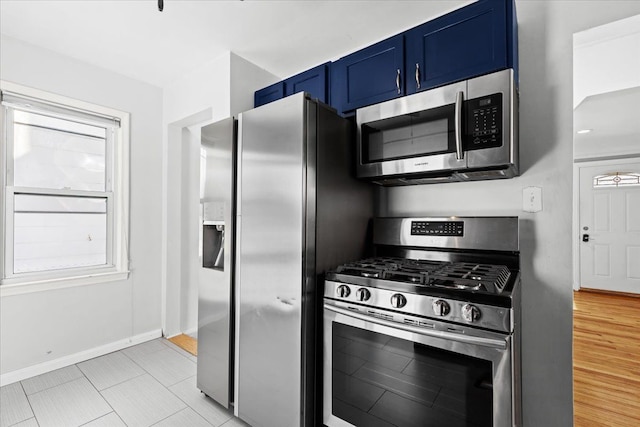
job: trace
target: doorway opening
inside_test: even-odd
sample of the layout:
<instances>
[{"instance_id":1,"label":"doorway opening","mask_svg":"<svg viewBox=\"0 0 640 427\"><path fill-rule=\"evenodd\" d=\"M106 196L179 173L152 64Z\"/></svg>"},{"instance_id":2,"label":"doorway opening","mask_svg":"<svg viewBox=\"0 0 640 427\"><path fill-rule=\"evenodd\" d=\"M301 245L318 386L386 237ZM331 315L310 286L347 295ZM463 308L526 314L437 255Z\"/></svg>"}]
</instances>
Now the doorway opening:
<instances>
[{"instance_id":1,"label":"doorway opening","mask_svg":"<svg viewBox=\"0 0 640 427\"><path fill-rule=\"evenodd\" d=\"M192 354L197 355L198 299L198 291L202 261L201 228L202 216L200 204L200 128L211 121L211 113L209 109L168 125L168 139L165 178L166 197L165 204L165 221L166 239L164 243L165 263L165 273L162 300L163 312L163 334L172 342Z\"/></svg>"},{"instance_id":2,"label":"doorway opening","mask_svg":"<svg viewBox=\"0 0 640 427\"><path fill-rule=\"evenodd\" d=\"M634 58L626 53L640 42L640 15L630 17L574 34L573 62L574 106L573 123L574 185L573 248L574 252L573 360L574 425L640 425L640 348L638 344L640 326L640 176L640 123L637 119L637 105L640 101L640 70Z\"/></svg>"}]
</instances>

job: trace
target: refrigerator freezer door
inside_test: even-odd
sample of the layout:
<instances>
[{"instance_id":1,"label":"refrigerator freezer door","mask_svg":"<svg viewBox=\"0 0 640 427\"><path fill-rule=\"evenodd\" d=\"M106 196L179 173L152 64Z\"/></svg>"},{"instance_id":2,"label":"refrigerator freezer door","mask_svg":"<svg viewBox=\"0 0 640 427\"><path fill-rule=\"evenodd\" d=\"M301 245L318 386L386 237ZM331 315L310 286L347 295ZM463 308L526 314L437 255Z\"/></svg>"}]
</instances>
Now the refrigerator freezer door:
<instances>
[{"instance_id":1,"label":"refrigerator freezer door","mask_svg":"<svg viewBox=\"0 0 640 427\"><path fill-rule=\"evenodd\" d=\"M306 166L305 123L307 101L301 93L241 114L239 120L238 217L236 280L237 297L235 407L236 415L255 427L301 426L302 314L306 187Z\"/></svg>"},{"instance_id":2,"label":"refrigerator freezer door","mask_svg":"<svg viewBox=\"0 0 640 427\"><path fill-rule=\"evenodd\" d=\"M198 346L197 385L199 389L228 409L232 394L231 369L233 345L232 337L233 319L233 265L235 206L234 190L235 124L233 117L201 128L202 159L201 201L203 208L203 245L210 245L203 248L203 267L199 271L198 322Z\"/></svg>"}]
</instances>

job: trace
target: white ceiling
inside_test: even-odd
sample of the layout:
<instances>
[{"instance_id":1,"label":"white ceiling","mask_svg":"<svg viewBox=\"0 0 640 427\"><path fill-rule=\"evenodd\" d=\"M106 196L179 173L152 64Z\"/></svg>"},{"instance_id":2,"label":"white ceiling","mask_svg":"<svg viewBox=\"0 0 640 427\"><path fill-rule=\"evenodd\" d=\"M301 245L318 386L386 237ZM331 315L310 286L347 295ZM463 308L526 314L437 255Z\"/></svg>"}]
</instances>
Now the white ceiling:
<instances>
[{"instance_id":1,"label":"white ceiling","mask_svg":"<svg viewBox=\"0 0 640 427\"><path fill-rule=\"evenodd\" d=\"M157 0L67 0L0 0L0 32L7 36L49 49L157 86L163 86L187 72L227 51L231 51L283 78L351 52L472 2L468 0L428 1L309 1L305 0L283 1L249 0L245 1L192 0L164 0L164 12L158 12Z\"/></svg>"}]
</instances>

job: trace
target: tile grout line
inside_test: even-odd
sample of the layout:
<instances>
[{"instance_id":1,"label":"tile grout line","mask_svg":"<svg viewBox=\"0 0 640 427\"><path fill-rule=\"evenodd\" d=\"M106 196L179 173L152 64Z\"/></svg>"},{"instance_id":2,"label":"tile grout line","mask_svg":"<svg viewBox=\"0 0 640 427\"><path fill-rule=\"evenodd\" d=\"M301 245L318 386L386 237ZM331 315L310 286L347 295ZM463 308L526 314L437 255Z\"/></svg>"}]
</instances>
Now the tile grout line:
<instances>
[{"instance_id":1,"label":"tile grout line","mask_svg":"<svg viewBox=\"0 0 640 427\"><path fill-rule=\"evenodd\" d=\"M111 409L113 413L115 413L125 426L128 426L112 406L102 393L91 381L82 370L79 366L78 368L83 374L87 379L91 385L96 391L103 400ZM99 417L84 424L82 425L85 425L96 420L106 416L110 413L108 413Z\"/></svg>"},{"instance_id":2,"label":"tile grout line","mask_svg":"<svg viewBox=\"0 0 640 427\"><path fill-rule=\"evenodd\" d=\"M177 384L189 378L191 378L191 376L188 377L184 379L179 380L175 383L166 386L157 378L155 376L136 361L127 355L125 354L129 359L142 369L155 380L159 383L164 387L168 389L168 388ZM149 353L159 353L159 352L167 350L168 349L165 349L156 351ZM191 363L195 363L194 362L190 360L187 358Z\"/></svg>"},{"instance_id":3,"label":"tile grout line","mask_svg":"<svg viewBox=\"0 0 640 427\"><path fill-rule=\"evenodd\" d=\"M132 361L134 363L138 366L148 375L156 381L163 387L167 388L168 391L168 387L164 385L161 381L137 362L127 355L125 353L125 356L129 357ZM133 378L138 378L145 374L141 374L141 375L135 377ZM160 350L156 352L152 352L152 353L156 353L165 350ZM121 384L127 381L124 381L119 384Z\"/></svg>"},{"instance_id":4,"label":"tile grout line","mask_svg":"<svg viewBox=\"0 0 640 427\"><path fill-rule=\"evenodd\" d=\"M98 390L96 386L89 380L91 384L96 390L102 398L112 410L113 413L121 420L124 425L128 427L128 424L124 421L120 415L111 405L102 392L110 389L118 385L124 384L126 382L140 377L147 374L154 377L122 350L117 351L112 353L120 353L124 355L128 359L137 366L143 371L143 373L122 381L118 383L106 388L102 390ZM95 420L101 418L109 414L105 414L100 417ZM86 425L86 423L82 425Z\"/></svg>"},{"instance_id":5,"label":"tile grout line","mask_svg":"<svg viewBox=\"0 0 640 427\"><path fill-rule=\"evenodd\" d=\"M86 377L82 371L80 370L81 374L82 372L82 377L75 378L67 381L62 382L53 386L49 387L46 388L30 394L26 394L26 390L25 393L28 399L29 396L34 396L43 392L51 390L55 388L81 379L84 378L91 384L90 380ZM22 386L22 382L20 382L21 384ZM45 374L42 375L46 375L46 372Z\"/></svg>"},{"instance_id":6,"label":"tile grout line","mask_svg":"<svg viewBox=\"0 0 640 427\"><path fill-rule=\"evenodd\" d=\"M26 390L25 393L26 397L34 415L33 419L34 418L39 427L40 423L37 417L29 399L29 396L34 396L43 392L51 390L55 388L84 378L94 389L100 396L107 405L111 408L112 412L116 412L113 408L91 381L77 365L78 364L73 364L81 373L83 377L76 378L72 380L64 382L48 388L39 391L30 395L26 395ZM79 427L83 426L109 414L108 413L100 416L101 417L96 418L78 426Z\"/></svg>"},{"instance_id":7,"label":"tile grout line","mask_svg":"<svg viewBox=\"0 0 640 427\"><path fill-rule=\"evenodd\" d=\"M121 419L117 413L111 406L107 401L107 403L112 409L112 411L102 415L94 419L90 420L83 424L77 427L82 427L87 425L88 424L107 416L108 415L111 413L113 413L115 414ZM126 427L127 425L123 420L123 422L124 423ZM101 397L106 401L102 395Z\"/></svg>"},{"instance_id":8,"label":"tile grout line","mask_svg":"<svg viewBox=\"0 0 640 427\"><path fill-rule=\"evenodd\" d=\"M22 381L19 381L20 387L24 394L34 419L36 419L35 420L39 427L41 423L39 423L32 405L30 400L29 399L29 395L27 395L26 391L23 386ZM19 423L15 423L13 425L17 424ZM27 421L23 420L22 422ZM28 420L29 418L26 419Z\"/></svg>"},{"instance_id":9,"label":"tile grout line","mask_svg":"<svg viewBox=\"0 0 640 427\"><path fill-rule=\"evenodd\" d=\"M141 365L135 360L121 350L118 350L126 357L130 360L137 366L144 371L144 373L128 379L119 383L109 387L103 390L104 391L116 386L122 384L126 382L140 377L144 375L148 375L156 381L160 386L164 388L186 406L182 408L176 412L164 418L165 419L176 414L181 411L187 408L190 408L200 416L204 418L200 413L193 408L186 402L168 388L179 383L186 380L182 380L170 386L166 386L161 382ZM164 349L148 353L150 354L152 353L156 353L166 350ZM98 391L105 401L107 399L103 396L101 391ZM114 411L118 416L121 420L121 418L114 408ZM161 420L153 424L154 425L162 421ZM125 425L127 424L122 420ZM190 379L191 377L186 378Z\"/></svg>"},{"instance_id":10,"label":"tile grout line","mask_svg":"<svg viewBox=\"0 0 640 427\"><path fill-rule=\"evenodd\" d=\"M97 387L86 375L82 369L78 367L88 380L98 393L102 394L102 391L104 391L128 381L140 377L146 373L150 375L143 367L138 364L132 359L126 355L127 354L122 353L124 356L141 369L143 373L134 376L130 378L124 380L105 388L102 390L97 389ZM120 350L109 354L123 352ZM105 356L100 356L103 357ZM88 359L91 360L93 359Z\"/></svg>"},{"instance_id":11,"label":"tile grout line","mask_svg":"<svg viewBox=\"0 0 640 427\"><path fill-rule=\"evenodd\" d=\"M168 348L169 348L176 352L185 358L193 363L197 363L192 360L189 356L193 356L193 357L197 358L197 356L193 355L185 350L172 343L170 341L163 338L164 340L163 344ZM167 344L171 343L171 345Z\"/></svg>"},{"instance_id":12,"label":"tile grout line","mask_svg":"<svg viewBox=\"0 0 640 427\"><path fill-rule=\"evenodd\" d=\"M32 418L35 420L39 427L40 425L36 416L36 414L31 405L31 401L29 400L29 396L24 388L23 384L22 386L22 381L17 381L20 385L20 389L24 395L24 396L27 400L27 404L29 405L29 409L31 410L31 414L32 416L28 418L9 425L9 427L11 427L19 424L29 420ZM12 384L8 384L5 386L3 386L3 388L8 386Z\"/></svg>"},{"instance_id":13,"label":"tile grout line","mask_svg":"<svg viewBox=\"0 0 640 427\"><path fill-rule=\"evenodd\" d=\"M150 427L156 426L157 425L167 419L179 413L188 409L190 409L196 413L199 416L204 419L206 423L213 427L213 425L207 421L204 417L193 408L189 405L187 403L183 401L183 403L185 403L186 407L181 409L174 413L169 415L166 417L149 426Z\"/></svg>"},{"instance_id":14,"label":"tile grout line","mask_svg":"<svg viewBox=\"0 0 640 427\"><path fill-rule=\"evenodd\" d=\"M209 424L214 427L216 427L214 425L209 422L207 418L197 410L193 407L187 402L175 393L168 387L166 387L169 392L171 393L178 399L182 402L189 408L191 409L197 414L201 417ZM181 382L186 381L191 379L193 377L190 377L186 379L179 382L173 385L179 384ZM222 427L222 424L219 426L218 427ZM228 420L224 422L226 423Z\"/></svg>"},{"instance_id":15,"label":"tile grout line","mask_svg":"<svg viewBox=\"0 0 640 427\"><path fill-rule=\"evenodd\" d=\"M49 374L58 370L46 372L42 374L31 377L24 380L18 381L23 389L23 391L27 397L37 394L68 383L72 382L81 378L81 377L71 379L60 383L53 386L48 387L33 393L29 394L26 393L26 390L24 390L23 381L29 380L40 376ZM86 378L86 377L82 371L77 365L78 364L73 364L59 369L64 369L69 367L74 366L81 372L82 376Z\"/></svg>"},{"instance_id":16,"label":"tile grout line","mask_svg":"<svg viewBox=\"0 0 640 427\"><path fill-rule=\"evenodd\" d=\"M122 384L126 382L140 377L147 374L151 375L147 372L145 371L142 373L126 379L101 390L98 390L96 386L92 384L101 395L103 391L104 391L108 390L112 388ZM142 368L141 368L141 369L145 370Z\"/></svg>"},{"instance_id":17,"label":"tile grout line","mask_svg":"<svg viewBox=\"0 0 640 427\"><path fill-rule=\"evenodd\" d=\"M190 408L199 415L203 416L193 408L186 402L185 402L178 396L169 389L169 387L163 384L143 367L139 365L136 361L132 359L127 355L125 354L131 361L142 369L144 373L128 379L119 383L104 389L103 392L111 388L124 383L140 377L144 375L148 375L160 384L160 386L164 388L173 395L181 402L186 406L180 409L164 418L147 427L152 427L165 419L170 417L185 409ZM120 416L114 408L113 412L124 422L125 426L128 426ZM106 400L102 394L102 391L98 391L102 397ZM109 404L110 408L112 406Z\"/></svg>"}]
</instances>

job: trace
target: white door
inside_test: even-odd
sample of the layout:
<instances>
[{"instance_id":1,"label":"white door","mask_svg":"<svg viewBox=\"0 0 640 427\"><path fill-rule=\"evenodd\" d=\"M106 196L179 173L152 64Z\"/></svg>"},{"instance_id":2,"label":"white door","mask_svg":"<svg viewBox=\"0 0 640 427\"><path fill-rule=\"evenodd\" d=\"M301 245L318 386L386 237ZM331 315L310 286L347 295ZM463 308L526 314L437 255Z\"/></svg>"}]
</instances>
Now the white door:
<instances>
[{"instance_id":1,"label":"white door","mask_svg":"<svg viewBox=\"0 0 640 427\"><path fill-rule=\"evenodd\" d=\"M580 193L579 213L580 265L580 287L619 292L640 293L640 159L604 162L596 166L582 166L579 171Z\"/></svg>"}]
</instances>

